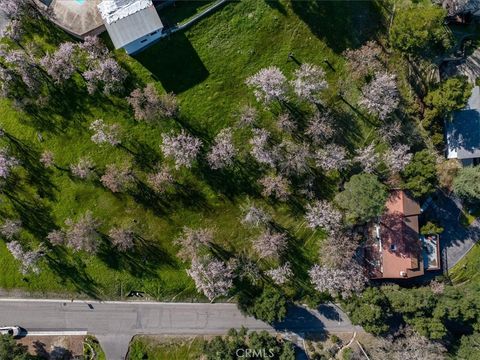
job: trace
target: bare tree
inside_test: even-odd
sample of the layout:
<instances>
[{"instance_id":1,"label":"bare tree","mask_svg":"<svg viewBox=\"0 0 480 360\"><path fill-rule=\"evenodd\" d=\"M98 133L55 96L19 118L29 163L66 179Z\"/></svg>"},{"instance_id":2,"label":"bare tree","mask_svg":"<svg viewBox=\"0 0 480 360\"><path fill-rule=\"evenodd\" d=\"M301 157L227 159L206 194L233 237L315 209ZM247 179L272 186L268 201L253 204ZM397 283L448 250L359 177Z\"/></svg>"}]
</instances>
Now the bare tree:
<instances>
[{"instance_id":1,"label":"bare tree","mask_svg":"<svg viewBox=\"0 0 480 360\"><path fill-rule=\"evenodd\" d=\"M82 75L86 81L89 94L94 94L97 90L101 89L105 95L109 95L113 93L117 93L123 91L123 84L129 74L112 58L108 58L100 61L96 61L89 70L85 71Z\"/></svg>"},{"instance_id":2,"label":"bare tree","mask_svg":"<svg viewBox=\"0 0 480 360\"><path fill-rule=\"evenodd\" d=\"M287 199L291 192L289 188L291 183L286 179L279 175L268 175L259 180L259 182L263 187L262 195L267 197L271 196L281 201L285 201Z\"/></svg>"},{"instance_id":3,"label":"bare tree","mask_svg":"<svg viewBox=\"0 0 480 360\"><path fill-rule=\"evenodd\" d=\"M396 144L386 152L383 156L383 160L387 166L391 173L398 173L404 170L405 168L410 162L412 160L413 154L409 152L410 148L408 145L400 144Z\"/></svg>"},{"instance_id":4,"label":"bare tree","mask_svg":"<svg viewBox=\"0 0 480 360\"><path fill-rule=\"evenodd\" d=\"M395 80L395 76L387 73L382 73L375 76L376 77L362 88L362 92L363 96L359 103L362 106L372 115L377 116L382 120L384 120L398 107L400 100L400 95Z\"/></svg>"},{"instance_id":5,"label":"bare tree","mask_svg":"<svg viewBox=\"0 0 480 360\"><path fill-rule=\"evenodd\" d=\"M334 144L328 144L322 149L320 149L316 152L315 157L316 166L319 167L325 171L329 171L336 170L341 171L345 169L350 165L350 161L347 157L346 149L341 146Z\"/></svg>"},{"instance_id":6,"label":"bare tree","mask_svg":"<svg viewBox=\"0 0 480 360\"><path fill-rule=\"evenodd\" d=\"M254 249L261 258L279 258L282 253L284 253L288 246L287 236L285 234L272 232L269 230L262 233L259 237L254 240L253 245Z\"/></svg>"},{"instance_id":7,"label":"bare tree","mask_svg":"<svg viewBox=\"0 0 480 360\"><path fill-rule=\"evenodd\" d=\"M187 270L188 275L194 280L197 290L202 293L212 302L216 298L220 296L226 296L231 288L233 287L233 280L234 276L233 271L229 266L220 260L208 258L200 259L194 258L191 265L190 269Z\"/></svg>"},{"instance_id":8,"label":"bare tree","mask_svg":"<svg viewBox=\"0 0 480 360\"><path fill-rule=\"evenodd\" d=\"M303 63L295 72L295 79L291 81L291 84L295 93L299 98L315 103L319 103L319 94L329 86L325 79L325 72L321 67L307 63Z\"/></svg>"},{"instance_id":9,"label":"bare tree","mask_svg":"<svg viewBox=\"0 0 480 360\"><path fill-rule=\"evenodd\" d=\"M22 229L22 224L20 220L6 219L5 219L3 223L0 227L0 233L5 239L10 240L14 238L19 234Z\"/></svg>"},{"instance_id":10,"label":"bare tree","mask_svg":"<svg viewBox=\"0 0 480 360\"><path fill-rule=\"evenodd\" d=\"M41 155L40 161L46 168L50 168L54 166L54 156L53 152L49 151L50 150L45 150Z\"/></svg>"},{"instance_id":11,"label":"bare tree","mask_svg":"<svg viewBox=\"0 0 480 360\"><path fill-rule=\"evenodd\" d=\"M178 109L178 105L175 96L172 94L167 94L163 96L160 96L157 91L154 84L150 83L143 89L134 89L127 100L131 107L133 108L136 120L141 121L152 122L161 118L176 116Z\"/></svg>"},{"instance_id":12,"label":"bare tree","mask_svg":"<svg viewBox=\"0 0 480 360\"><path fill-rule=\"evenodd\" d=\"M90 211L86 211L83 215L80 216L76 222L69 218L65 222L67 228L65 232L66 243L75 251L83 250L89 253L96 253L100 242L100 235L97 229L100 225L100 223L93 215Z\"/></svg>"},{"instance_id":13,"label":"bare tree","mask_svg":"<svg viewBox=\"0 0 480 360\"><path fill-rule=\"evenodd\" d=\"M80 158L77 164L74 164L70 165L70 170L72 174L73 175L81 179L87 179L91 176L92 176L95 165L92 160L87 157L83 157L81 158Z\"/></svg>"},{"instance_id":14,"label":"bare tree","mask_svg":"<svg viewBox=\"0 0 480 360\"><path fill-rule=\"evenodd\" d=\"M119 227L115 227L110 230L108 235L111 239L113 245L120 251L124 252L133 248L134 246L134 231L128 228Z\"/></svg>"},{"instance_id":15,"label":"bare tree","mask_svg":"<svg viewBox=\"0 0 480 360\"><path fill-rule=\"evenodd\" d=\"M127 163L123 163L125 164L119 165L113 164L107 165L104 175L102 176L100 180L104 186L110 190L115 193L127 190L133 185L135 181L135 177L132 170L130 165Z\"/></svg>"},{"instance_id":16,"label":"bare tree","mask_svg":"<svg viewBox=\"0 0 480 360\"><path fill-rule=\"evenodd\" d=\"M90 130L94 131L94 133L91 137L92 141L97 144L109 144L113 146L119 145L121 142L121 138L120 134L121 130L120 126L117 124L113 124L109 125L105 124L102 119L97 119L90 124Z\"/></svg>"},{"instance_id":17,"label":"bare tree","mask_svg":"<svg viewBox=\"0 0 480 360\"><path fill-rule=\"evenodd\" d=\"M306 209L305 219L308 227L313 229L322 228L331 234L337 231L341 228L342 224L343 217L341 212L337 209L330 203L324 200L314 202L313 204L307 204Z\"/></svg>"},{"instance_id":18,"label":"bare tree","mask_svg":"<svg viewBox=\"0 0 480 360\"><path fill-rule=\"evenodd\" d=\"M257 101L262 102L267 105L268 104L275 100L281 101L286 100L287 90L287 80L286 78L278 67L272 66L273 67L264 68L246 80L246 84L254 89L254 93Z\"/></svg>"},{"instance_id":19,"label":"bare tree","mask_svg":"<svg viewBox=\"0 0 480 360\"><path fill-rule=\"evenodd\" d=\"M66 237L65 233L61 230L52 230L52 231L48 233L47 238L48 241L54 246L64 245L66 241Z\"/></svg>"},{"instance_id":20,"label":"bare tree","mask_svg":"<svg viewBox=\"0 0 480 360\"><path fill-rule=\"evenodd\" d=\"M326 141L331 139L335 134L335 130L333 126L333 117L331 113L327 111L328 112L321 113L317 111L309 121L306 129L305 134L310 137L315 144L320 144Z\"/></svg>"},{"instance_id":21,"label":"bare tree","mask_svg":"<svg viewBox=\"0 0 480 360\"><path fill-rule=\"evenodd\" d=\"M168 168L164 166L154 173L148 174L147 179L148 184L149 184L155 193L160 194L164 193L170 185L174 184L174 178Z\"/></svg>"},{"instance_id":22,"label":"bare tree","mask_svg":"<svg viewBox=\"0 0 480 360\"><path fill-rule=\"evenodd\" d=\"M232 165L234 158L237 154L237 150L233 143L233 136L232 132L230 128L225 128L220 131L214 140L214 144L210 150L207 156L207 160L211 168L215 170L224 168Z\"/></svg>"},{"instance_id":23,"label":"bare tree","mask_svg":"<svg viewBox=\"0 0 480 360\"><path fill-rule=\"evenodd\" d=\"M344 56L346 57L350 73L355 78L361 78L381 71L383 67L380 58L382 51L381 47L374 41L368 41L361 47L357 49L348 49L344 52Z\"/></svg>"},{"instance_id":24,"label":"bare tree","mask_svg":"<svg viewBox=\"0 0 480 360\"><path fill-rule=\"evenodd\" d=\"M352 261L349 266L342 269L337 269L329 268L325 266L315 265L309 272L310 279L316 290L320 292L328 292L332 297L340 296L344 298L347 298L352 295L360 292L364 289L367 279L363 272L363 268Z\"/></svg>"},{"instance_id":25,"label":"bare tree","mask_svg":"<svg viewBox=\"0 0 480 360\"><path fill-rule=\"evenodd\" d=\"M280 154L279 166L281 169L281 171L287 175L302 175L309 171L308 161L311 157L311 153L309 148L307 144L298 144L288 140L285 140L280 144L278 153Z\"/></svg>"},{"instance_id":26,"label":"bare tree","mask_svg":"<svg viewBox=\"0 0 480 360\"><path fill-rule=\"evenodd\" d=\"M357 154L354 159L354 162L360 163L365 173L373 173L378 165L379 157L375 150L375 146L373 143L363 148L358 150L357 149Z\"/></svg>"},{"instance_id":27,"label":"bare tree","mask_svg":"<svg viewBox=\"0 0 480 360\"><path fill-rule=\"evenodd\" d=\"M241 209L243 213L242 223L248 225L252 225L258 227L258 226L268 224L271 220L271 216L263 209L259 207L253 206L255 205L251 205Z\"/></svg>"},{"instance_id":28,"label":"bare tree","mask_svg":"<svg viewBox=\"0 0 480 360\"><path fill-rule=\"evenodd\" d=\"M77 45L71 42L63 42L59 47L54 53L48 53L39 61L45 70L53 79L57 84L62 84L71 78L77 69L76 64L74 60L74 54L77 48Z\"/></svg>"},{"instance_id":29,"label":"bare tree","mask_svg":"<svg viewBox=\"0 0 480 360\"><path fill-rule=\"evenodd\" d=\"M202 248L206 248L210 247L213 241L213 230L205 228L193 229L188 227L184 227L183 230L182 235L173 242L180 247L178 255L181 259L185 261L193 259L199 256L199 252Z\"/></svg>"},{"instance_id":30,"label":"bare tree","mask_svg":"<svg viewBox=\"0 0 480 360\"><path fill-rule=\"evenodd\" d=\"M175 167L178 169L183 166L190 168L193 162L199 153L202 142L201 140L188 134L183 129L180 134L176 135L172 134L162 134L163 144L162 142L161 148L165 156L173 158L175 162Z\"/></svg>"},{"instance_id":31,"label":"bare tree","mask_svg":"<svg viewBox=\"0 0 480 360\"><path fill-rule=\"evenodd\" d=\"M287 262L285 264L276 268L266 271L267 276L269 276L273 281L276 285L281 285L279 286L286 284L288 281L292 279L293 275L293 270L292 272L290 264L291 263Z\"/></svg>"},{"instance_id":32,"label":"bare tree","mask_svg":"<svg viewBox=\"0 0 480 360\"><path fill-rule=\"evenodd\" d=\"M251 148L250 152L253 158L261 164L267 165L273 168L277 159L271 148L270 143L269 145L270 134L267 130L263 129L254 129L253 132L254 136L250 140Z\"/></svg>"}]
</instances>

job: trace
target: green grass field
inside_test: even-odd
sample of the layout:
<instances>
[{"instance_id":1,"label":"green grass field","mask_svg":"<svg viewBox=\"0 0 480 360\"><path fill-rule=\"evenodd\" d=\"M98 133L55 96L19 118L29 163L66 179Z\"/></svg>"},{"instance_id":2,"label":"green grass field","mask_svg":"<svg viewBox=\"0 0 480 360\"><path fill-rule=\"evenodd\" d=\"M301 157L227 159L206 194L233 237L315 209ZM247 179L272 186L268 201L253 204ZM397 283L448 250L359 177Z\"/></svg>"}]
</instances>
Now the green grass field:
<instances>
[{"instance_id":1,"label":"green grass field","mask_svg":"<svg viewBox=\"0 0 480 360\"><path fill-rule=\"evenodd\" d=\"M128 356L128 360L140 360L144 359L167 360L193 360L198 359L202 356L203 339L199 338L175 339L169 339L159 342L151 338L143 336L136 336L131 343Z\"/></svg>"},{"instance_id":2,"label":"green grass field","mask_svg":"<svg viewBox=\"0 0 480 360\"><path fill-rule=\"evenodd\" d=\"M74 218L90 209L102 223L100 230L105 234L112 225L132 225L144 240L132 253L124 254L115 253L104 243L97 256L79 255L58 247L49 252L40 275L20 275L19 265L9 254L4 244L0 241L0 287L38 293L63 293L102 298L120 298L131 290L143 290L156 299L175 300L200 298L185 271L185 265L176 258L177 249L172 243L184 226L215 228L215 241L228 253L251 252L250 241L257 231L246 228L239 223L240 206L251 200L264 204L274 215L275 222L285 229L295 245L289 256L298 276L299 288L307 287L306 271L316 259L322 234L308 231L302 225L302 213L296 204L265 202L258 193L256 164L249 164L222 175L201 165L177 172L178 190L160 199L153 199L141 191L113 194L96 181L80 181L69 176L68 167L82 156L89 155L101 170L107 164L131 161L140 177L150 170L151 165L162 160L160 145L162 132L181 128L173 119L154 126L135 122L125 99L116 97L88 96L79 81L54 95L55 105L32 115L16 111L8 101L0 101L0 124L12 138L14 152L22 161L22 166L6 186L0 208L1 217L21 218L23 224L22 243L41 243L50 229L62 226L67 218ZM322 2L245 0L229 4L183 33L178 33L158 43L132 59L119 50L115 55L130 74L129 83L144 84L155 82L159 88L179 95L182 125L208 145L219 129L236 124L235 115L243 104L256 104L252 92L243 84L246 78L265 66L276 65L290 76L297 66L287 55L292 52L298 61L314 63L324 67L331 85L326 96L328 104L346 115L345 140L350 148L362 145L371 134L371 125L337 99L335 82L345 76L342 52L349 47L356 47L375 34L381 25L373 2ZM90 140L89 124L96 119L118 123L123 127L124 147L99 147ZM48 25L34 25L25 40L33 40L44 49L51 49L69 37ZM169 9L166 15L175 23L198 12L198 6L182 6ZM44 149L53 150L57 169L44 169L37 161ZM339 179L333 176L317 184L326 198L333 196ZM260 114L265 125L272 121L272 113L264 111ZM239 132L236 142L246 143L246 133ZM334 66L335 71L327 69L325 58Z\"/></svg>"}]
</instances>

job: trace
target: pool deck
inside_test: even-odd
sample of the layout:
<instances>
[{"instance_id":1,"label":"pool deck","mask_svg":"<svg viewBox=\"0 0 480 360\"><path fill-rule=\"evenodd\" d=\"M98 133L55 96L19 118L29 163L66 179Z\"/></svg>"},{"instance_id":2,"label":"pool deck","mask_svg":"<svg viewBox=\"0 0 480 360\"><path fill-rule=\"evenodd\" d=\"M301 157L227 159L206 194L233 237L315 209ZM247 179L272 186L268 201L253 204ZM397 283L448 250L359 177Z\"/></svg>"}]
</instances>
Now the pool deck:
<instances>
[{"instance_id":1,"label":"pool deck","mask_svg":"<svg viewBox=\"0 0 480 360\"><path fill-rule=\"evenodd\" d=\"M51 20L66 31L77 37L82 38L88 35L95 35L104 31L105 29L102 19L98 10L97 9L97 5L103 0L86 0L82 3L75 0L53 0L50 6L53 15L52 16Z\"/></svg>"}]
</instances>

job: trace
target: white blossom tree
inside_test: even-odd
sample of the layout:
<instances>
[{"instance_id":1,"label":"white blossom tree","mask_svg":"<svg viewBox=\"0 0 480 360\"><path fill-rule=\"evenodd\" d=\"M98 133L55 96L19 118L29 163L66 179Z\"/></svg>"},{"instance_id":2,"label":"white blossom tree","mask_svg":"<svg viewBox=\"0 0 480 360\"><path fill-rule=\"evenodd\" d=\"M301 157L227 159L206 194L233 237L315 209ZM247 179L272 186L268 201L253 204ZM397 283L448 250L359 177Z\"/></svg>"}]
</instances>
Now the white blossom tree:
<instances>
[{"instance_id":1,"label":"white blossom tree","mask_svg":"<svg viewBox=\"0 0 480 360\"><path fill-rule=\"evenodd\" d=\"M269 143L270 138L270 134L267 130L263 129L254 129L252 138L249 142L251 146L250 154L251 154L253 158L261 164L267 165L271 167L274 167L277 159Z\"/></svg>"},{"instance_id":2,"label":"white blossom tree","mask_svg":"<svg viewBox=\"0 0 480 360\"><path fill-rule=\"evenodd\" d=\"M372 142L372 144L358 150L353 162L359 163L363 169L364 172L369 173L373 173L378 165L379 161L379 156L375 150L375 146Z\"/></svg>"},{"instance_id":3,"label":"white blossom tree","mask_svg":"<svg viewBox=\"0 0 480 360\"><path fill-rule=\"evenodd\" d=\"M42 247L35 251L26 251L22 248L21 244L17 241L12 241L6 244L7 248L14 258L21 263L21 272L24 276L30 272L37 274L40 272L38 265L39 260L43 257L44 253Z\"/></svg>"},{"instance_id":4,"label":"white blossom tree","mask_svg":"<svg viewBox=\"0 0 480 360\"><path fill-rule=\"evenodd\" d=\"M349 166L351 161L347 157L347 153L345 148L339 145L335 144L328 144L323 148L319 149L315 154L315 160L316 166L326 171L330 171L335 170L341 171L345 169Z\"/></svg>"},{"instance_id":5,"label":"white blossom tree","mask_svg":"<svg viewBox=\"0 0 480 360\"><path fill-rule=\"evenodd\" d=\"M398 173L404 170L405 168L410 162L412 160L413 154L409 152L410 148L408 145L400 144L396 144L385 153L383 155L383 160L387 166L391 173Z\"/></svg>"},{"instance_id":6,"label":"white blossom tree","mask_svg":"<svg viewBox=\"0 0 480 360\"><path fill-rule=\"evenodd\" d=\"M197 291L203 293L212 303L218 296L226 296L233 286L233 280L234 276L233 269L222 261L215 259L208 258L200 259L194 258L191 265L190 269L187 270L188 275L194 280Z\"/></svg>"},{"instance_id":7,"label":"white blossom tree","mask_svg":"<svg viewBox=\"0 0 480 360\"><path fill-rule=\"evenodd\" d=\"M281 155L279 161L279 167L281 168L281 172L287 175L302 175L306 173L310 170L308 162L311 157L311 153L309 148L307 144L298 144L288 140L285 140L280 144L278 153L282 154Z\"/></svg>"},{"instance_id":8,"label":"white blossom tree","mask_svg":"<svg viewBox=\"0 0 480 360\"><path fill-rule=\"evenodd\" d=\"M55 165L54 160L54 153L48 150L43 151L40 158L40 162L47 168L50 168L54 166Z\"/></svg>"},{"instance_id":9,"label":"white blossom tree","mask_svg":"<svg viewBox=\"0 0 480 360\"><path fill-rule=\"evenodd\" d=\"M162 118L174 117L178 111L178 104L176 98L173 94L167 94L160 96L155 88L154 84L150 83L143 89L134 89L127 100L134 111L135 119L138 121L152 122Z\"/></svg>"},{"instance_id":10,"label":"white blossom tree","mask_svg":"<svg viewBox=\"0 0 480 360\"><path fill-rule=\"evenodd\" d=\"M199 256L199 252L202 248L206 248L210 247L213 242L213 231L207 228L203 228L193 229L188 227L184 227L181 236L174 241L175 244L180 247L178 255L181 259L185 261L193 259Z\"/></svg>"},{"instance_id":11,"label":"white blossom tree","mask_svg":"<svg viewBox=\"0 0 480 360\"><path fill-rule=\"evenodd\" d=\"M207 155L207 160L211 168L215 170L220 169L231 166L235 157L237 154L237 150L233 143L233 136L232 132L230 128L225 128L220 131L214 140L214 144Z\"/></svg>"},{"instance_id":12,"label":"white blossom tree","mask_svg":"<svg viewBox=\"0 0 480 360\"><path fill-rule=\"evenodd\" d=\"M339 268L343 269L349 266L359 245L360 240L360 236L350 231L335 231L328 236L322 243L322 245L319 251L319 255L321 264L330 268Z\"/></svg>"},{"instance_id":13,"label":"white blossom tree","mask_svg":"<svg viewBox=\"0 0 480 360\"><path fill-rule=\"evenodd\" d=\"M323 200L317 201L312 204L307 204L305 218L307 226L308 227L313 229L322 228L331 234L337 231L341 228L343 218L342 213L331 204L328 201Z\"/></svg>"},{"instance_id":14,"label":"white blossom tree","mask_svg":"<svg viewBox=\"0 0 480 360\"><path fill-rule=\"evenodd\" d=\"M10 50L3 54L4 61L10 65L10 69L21 79L26 89L30 95L37 95L43 79L40 69L36 64L36 60L31 57L22 50Z\"/></svg>"},{"instance_id":15,"label":"white blossom tree","mask_svg":"<svg viewBox=\"0 0 480 360\"><path fill-rule=\"evenodd\" d=\"M383 67L380 58L382 51L381 47L374 41L367 41L363 46L359 48L354 50L348 49L344 52L351 75L355 78L361 78L374 73L381 71Z\"/></svg>"},{"instance_id":16,"label":"white blossom tree","mask_svg":"<svg viewBox=\"0 0 480 360\"><path fill-rule=\"evenodd\" d=\"M358 102L362 106L372 115L376 116L382 120L387 119L392 112L397 108L400 102L400 96L395 79L395 75L384 73L380 73L362 88L362 92L363 98Z\"/></svg>"},{"instance_id":17,"label":"white blossom tree","mask_svg":"<svg viewBox=\"0 0 480 360\"><path fill-rule=\"evenodd\" d=\"M258 111L253 107L248 105L244 105L240 110L238 116L238 123L237 121L238 127L244 128L242 127L249 127L255 124L258 119Z\"/></svg>"},{"instance_id":18,"label":"white blossom tree","mask_svg":"<svg viewBox=\"0 0 480 360\"><path fill-rule=\"evenodd\" d=\"M246 84L254 89L254 93L257 101L262 102L266 105L275 100L281 101L286 100L288 87L287 79L278 67L272 66L267 68L262 69L254 75L250 77L246 80Z\"/></svg>"},{"instance_id":19,"label":"white blossom tree","mask_svg":"<svg viewBox=\"0 0 480 360\"><path fill-rule=\"evenodd\" d=\"M119 251L126 252L134 247L134 241L135 235L132 229L128 228L120 227L115 227L110 230L108 234L111 240L113 246L117 248Z\"/></svg>"},{"instance_id":20,"label":"white blossom tree","mask_svg":"<svg viewBox=\"0 0 480 360\"><path fill-rule=\"evenodd\" d=\"M334 123L332 114L329 111L321 113L317 111L308 122L307 127L305 134L310 137L315 144L320 144L333 138L335 134L335 130L333 124Z\"/></svg>"},{"instance_id":21,"label":"white blossom tree","mask_svg":"<svg viewBox=\"0 0 480 360\"><path fill-rule=\"evenodd\" d=\"M5 219L3 223L0 227L0 233L5 239L10 240L14 238L19 234L22 229L22 224L20 220L6 219Z\"/></svg>"},{"instance_id":22,"label":"white blossom tree","mask_svg":"<svg viewBox=\"0 0 480 360\"><path fill-rule=\"evenodd\" d=\"M325 78L325 72L320 66L304 63L295 72L295 79L291 81L291 84L295 93L299 98L315 103L319 103L319 94L324 90L328 88L328 84Z\"/></svg>"},{"instance_id":23,"label":"white blossom tree","mask_svg":"<svg viewBox=\"0 0 480 360\"><path fill-rule=\"evenodd\" d=\"M74 60L74 54L77 48L77 45L71 42L63 42L55 52L51 53L47 53L40 61L41 64L45 70L52 78L57 84L62 84L71 78L77 69L76 64Z\"/></svg>"},{"instance_id":24,"label":"white blossom tree","mask_svg":"<svg viewBox=\"0 0 480 360\"><path fill-rule=\"evenodd\" d=\"M241 222L244 224L257 227L261 225L267 225L271 220L271 216L263 209L254 205L250 205L242 209L243 215Z\"/></svg>"},{"instance_id":25,"label":"white blossom tree","mask_svg":"<svg viewBox=\"0 0 480 360\"><path fill-rule=\"evenodd\" d=\"M104 186L114 193L124 191L132 187L135 182L135 177L131 166L127 163L119 165L115 164L111 164L107 165L104 175L100 179L100 180Z\"/></svg>"},{"instance_id":26,"label":"white blossom tree","mask_svg":"<svg viewBox=\"0 0 480 360\"><path fill-rule=\"evenodd\" d=\"M89 158L87 157L83 157L75 164L70 165L70 170L73 176L77 177L81 179L87 179L93 175L93 173L95 166L94 162Z\"/></svg>"},{"instance_id":27,"label":"white blossom tree","mask_svg":"<svg viewBox=\"0 0 480 360\"><path fill-rule=\"evenodd\" d=\"M277 117L276 124L278 128L278 129L288 134L290 134L294 132L297 128L297 127L291 116L287 113L282 113Z\"/></svg>"},{"instance_id":28,"label":"white blossom tree","mask_svg":"<svg viewBox=\"0 0 480 360\"><path fill-rule=\"evenodd\" d=\"M287 236L283 233L272 232L268 229L253 241L253 248L261 258L278 258L284 253L288 246Z\"/></svg>"},{"instance_id":29,"label":"white blossom tree","mask_svg":"<svg viewBox=\"0 0 480 360\"><path fill-rule=\"evenodd\" d=\"M402 125L401 121L397 120L382 123L379 129L379 136L386 142L391 143L396 139L400 137L403 134L402 129Z\"/></svg>"},{"instance_id":30,"label":"white blossom tree","mask_svg":"<svg viewBox=\"0 0 480 360\"><path fill-rule=\"evenodd\" d=\"M291 193L290 188L290 182L286 179L279 175L268 175L259 180L259 182L263 187L262 195L265 197L269 197L271 196L281 201L285 201Z\"/></svg>"},{"instance_id":31,"label":"white blossom tree","mask_svg":"<svg viewBox=\"0 0 480 360\"><path fill-rule=\"evenodd\" d=\"M196 158L202 145L202 140L187 134L183 129L180 134L174 135L173 133L169 134L163 134L162 137L163 141L161 148L165 156L172 158L175 162L175 167L178 169L183 166L190 168L193 162Z\"/></svg>"},{"instance_id":32,"label":"white blossom tree","mask_svg":"<svg viewBox=\"0 0 480 360\"><path fill-rule=\"evenodd\" d=\"M19 161L14 157L10 155L9 154L6 148L0 148L0 178L6 179L10 174L11 173L11 169L19 164Z\"/></svg>"},{"instance_id":33,"label":"white blossom tree","mask_svg":"<svg viewBox=\"0 0 480 360\"><path fill-rule=\"evenodd\" d=\"M289 262L286 262L285 264L276 268L266 271L267 276L268 276L272 279L275 284L280 286L285 284L293 278L293 271L291 270L291 266Z\"/></svg>"},{"instance_id":34,"label":"white blossom tree","mask_svg":"<svg viewBox=\"0 0 480 360\"><path fill-rule=\"evenodd\" d=\"M92 254L97 252L100 242L100 236L98 229L100 223L89 210L79 217L77 221L75 221L69 218L65 222L67 228L65 231L66 244L75 251L83 250Z\"/></svg>"},{"instance_id":35,"label":"white blossom tree","mask_svg":"<svg viewBox=\"0 0 480 360\"><path fill-rule=\"evenodd\" d=\"M47 239L50 243L51 245L56 246L64 245L66 242L66 235L64 231L60 230L51 230L47 235Z\"/></svg>"},{"instance_id":36,"label":"white blossom tree","mask_svg":"<svg viewBox=\"0 0 480 360\"><path fill-rule=\"evenodd\" d=\"M156 172L147 175L147 181L148 183L155 193L160 194L164 193L170 185L174 184L174 178L169 169L165 166L159 168Z\"/></svg>"},{"instance_id":37,"label":"white blossom tree","mask_svg":"<svg viewBox=\"0 0 480 360\"><path fill-rule=\"evenodd\" d=\"M92 141L97 144L109 144L113 146L119 145L121 142L121 138L120 134L121 130L120 126L117 124L113 124L109 125L104 123L103 119L97 119L90 124L90 129L95 133L91 137Z\"/></svg>"},{"instance_id":38,"label":"white blossom tree","mask_svg":"<svg viewBox=\"0 0 480 360\"><path fill-rule=\"evenodd\" d=\"M97 90L101 89L105 95L109 95L113 93L117 93L123 91L123 85L128 75L128 73L112 58L107 58L100 61L96 61L89 70L86 71L82 74L87 84L87 89L90 94L94 94Z\"/></svg>"},{"instance_id":39,"label":"white blossom tree","mask_svg":"<svg viewBox=\"0 0 480 360\"><path fill-rule=\"evenodd\" d=\"M98 36L85 36L83 43L80 43L79 47L85 54L87 59L87 63L91 65L95 63L95 61L101 61L107 59L109 52L109 50Z\"/></svg>"},{"instance_id":40,"label":"white blossom tree","mask_svg":"<svg viewBox=\"0 0 480 360\"><path fill-rule=\"evenodd\" d=\"M313 266L309 272L310 279L316 290L320 292L328 292L332 297L340 296L344 298L347 298L352 295L362 291L366 285L367 279L363 272L363 268L352 261L349 266L342 269L329 268L325 266L321 266L317 264Z\"/></svg>"}]
</instances>

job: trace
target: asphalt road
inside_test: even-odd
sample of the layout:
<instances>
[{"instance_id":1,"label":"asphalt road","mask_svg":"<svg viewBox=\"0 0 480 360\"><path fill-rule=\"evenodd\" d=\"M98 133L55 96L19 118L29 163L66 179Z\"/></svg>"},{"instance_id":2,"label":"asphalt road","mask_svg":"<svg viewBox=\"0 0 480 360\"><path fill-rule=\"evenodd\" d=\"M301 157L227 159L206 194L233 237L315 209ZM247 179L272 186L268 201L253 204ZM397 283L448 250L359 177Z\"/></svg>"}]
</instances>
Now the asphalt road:
<instances>
[{"instance_id":1,"label":"asphalt road","mask_svg":"<svg viewBox=\"0 0 480 360\"><path fill-rule=\"evenodd\" d=\"M163 303L95 302L52 300L18 300L0 299L0 326L18 325L30 331L63 330L85 330L98 338L107 356L107 360L124 360L130 340L135 334L162 334L185 335L224 334L231 328L238 328L244 326L252 330L264 330L285 332L302 335L306 332L345 332L362 331L358 326L352 326L346 315L333 305L322 305L318 311L310 311L300 307L291 308L286 321L273 327L249 317L245 317L240 313L235 304Z\"/></svg>"}]
</instances>

